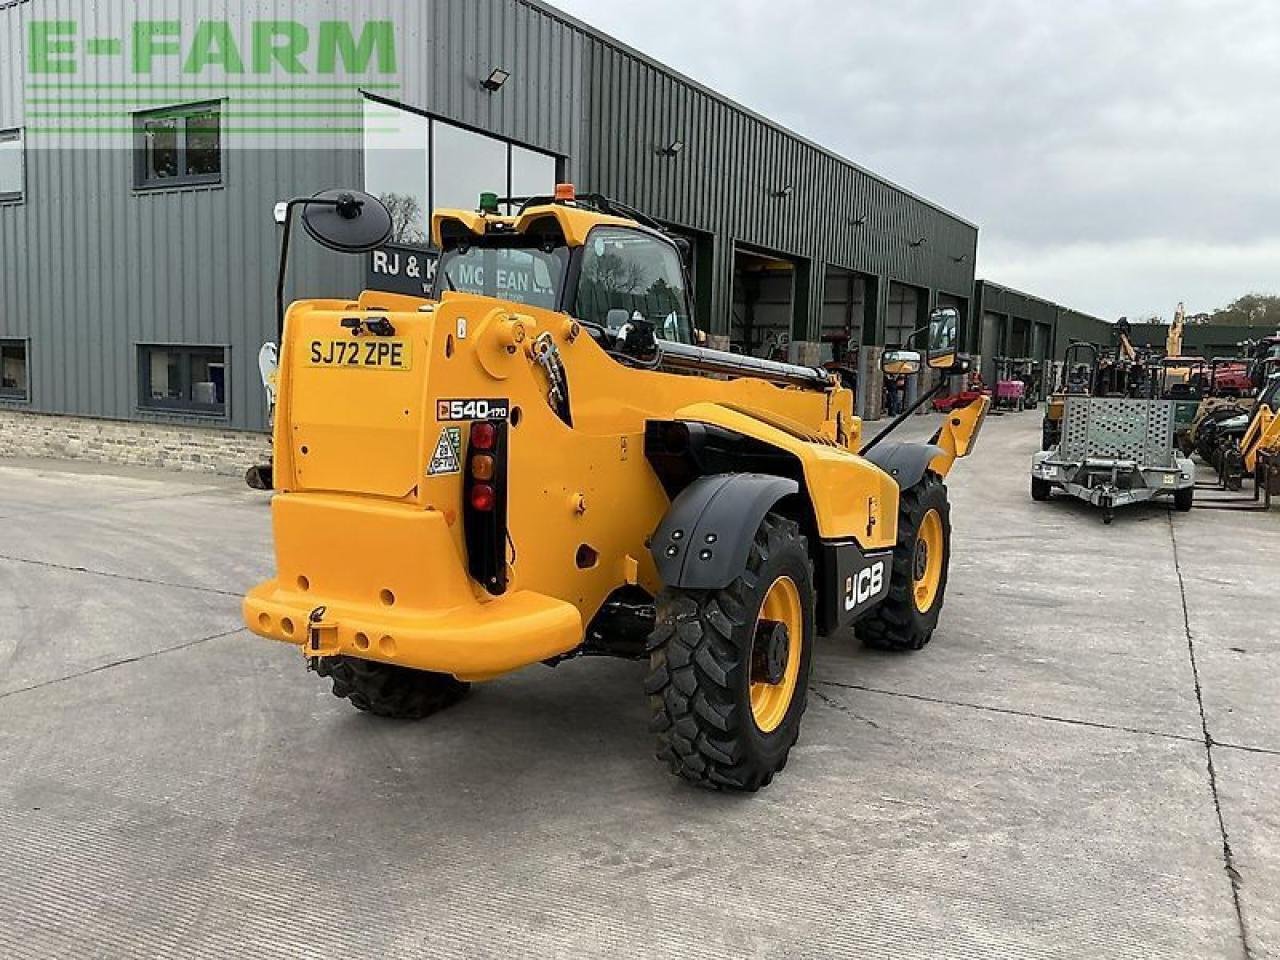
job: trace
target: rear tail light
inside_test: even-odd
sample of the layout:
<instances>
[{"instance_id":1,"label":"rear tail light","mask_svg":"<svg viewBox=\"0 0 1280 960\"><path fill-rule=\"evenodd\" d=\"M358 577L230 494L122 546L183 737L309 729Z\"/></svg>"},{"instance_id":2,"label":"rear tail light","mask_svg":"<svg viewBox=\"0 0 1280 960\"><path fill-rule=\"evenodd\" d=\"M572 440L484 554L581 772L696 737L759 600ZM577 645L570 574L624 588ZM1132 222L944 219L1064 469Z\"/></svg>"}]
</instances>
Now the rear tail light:
<instances>
[{"instance_id":1,"label":"rear tail light","mask_svg":"<svg viewBox=\"0 0 1280 960\"><path fill-rule=\"evenodd\" d=\"M494 449L497 439L498 428L494 423L487 421L473 423L471 430L471 449L488 451Z\"/></svg>"},{"instance_id":2,"label":"rear tail light","mask_svg":"<svg viewBox=\"0 0 1280 960\"><path fill-rule=\"evenodd\" d=\"M492 594L501 595L507 590L507 425L505 421L476 421L471 426L467 453L464 486L464 530L470 575Z\"/></svg>"},{"instance_id":3,"label":"rear tail light","mask_svg":"<svg viewBox=\"0 0 1280 960\"><path fill-rule=\"evenodd\" d=\"M476 484L471 489L469 502L472 510L484 513L492 512L496 503L496 496L494 490L491 486L483 484Z\"/></svg>"}]
</instances>

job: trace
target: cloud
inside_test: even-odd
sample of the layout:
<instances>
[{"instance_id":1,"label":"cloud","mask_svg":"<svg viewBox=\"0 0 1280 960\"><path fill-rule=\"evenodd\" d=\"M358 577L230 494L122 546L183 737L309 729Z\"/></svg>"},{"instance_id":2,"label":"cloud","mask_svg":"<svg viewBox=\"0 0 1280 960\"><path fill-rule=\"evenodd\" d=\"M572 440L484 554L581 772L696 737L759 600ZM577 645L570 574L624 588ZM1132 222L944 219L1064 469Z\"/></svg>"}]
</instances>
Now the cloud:
<instances>
[{"instance_id":1,"label":"cloud","mask_svg":"<svg viewBox=\"0 0 1280 960\"><path fill-rule=\"evenodd\" d=\"M780 4L763 0L649 0L560 0L560 6L675 68L981 225L979 274L1102 315L1169 313L1180 298L1197 310L1218 306L1249 290L1280 287L1280 260L1265 258L1280 242L1280 124L1274 123L1280 80L1280 4L1267 0L1094 0L1057 5L1035 0L972 0L968 3L801 0ZM1102 270L1066 277L1058 263L1085 264L1096 250ZM1180 265L1176 272L1151 257L1158 250Z\"/></svg>"},{"instance_id":2,"label":"cloud","mask_svg":"<svg viewBox=\"0 0 1280 960\"><path fill-rule=\"evenodd\" d=\"M1095 242L1033 248L1000 240L984 239L980 259L986 274L1010 285L1092 314L1109 318L1159 316L1171 318L1179 301L1185 301L1191 314L1205 306L1220 305L1239 294L1251 292L1280 294L1280 237L1244 244L1218 243L1157 238L1113 243ZM1214 290L1232 290L1230 297L1215 297ZM1144 291L1154 289L1156 298Z\"/></svg>"}]
</instances>

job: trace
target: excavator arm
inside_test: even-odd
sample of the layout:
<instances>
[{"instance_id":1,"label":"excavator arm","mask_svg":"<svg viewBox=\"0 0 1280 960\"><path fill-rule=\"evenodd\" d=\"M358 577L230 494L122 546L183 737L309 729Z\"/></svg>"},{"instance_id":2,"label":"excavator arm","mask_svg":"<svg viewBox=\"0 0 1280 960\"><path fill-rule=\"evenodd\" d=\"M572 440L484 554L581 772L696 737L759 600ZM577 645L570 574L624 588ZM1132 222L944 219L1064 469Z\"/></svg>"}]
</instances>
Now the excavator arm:
<instances>
[{"instance_id":1,"label":"excavator arm","mask_svg":"<svg viewBox=\"0 0 1280 960\"><path fill-rule=\"evenodd\" d=\"M1264 452L1274 454L1280 453L1280 416L1264 403L1256 412L1245 436L1241 442L1241 450L1245 467L1250 474L1256 471L1259 454Z\"/></svg>"}]
</instances>

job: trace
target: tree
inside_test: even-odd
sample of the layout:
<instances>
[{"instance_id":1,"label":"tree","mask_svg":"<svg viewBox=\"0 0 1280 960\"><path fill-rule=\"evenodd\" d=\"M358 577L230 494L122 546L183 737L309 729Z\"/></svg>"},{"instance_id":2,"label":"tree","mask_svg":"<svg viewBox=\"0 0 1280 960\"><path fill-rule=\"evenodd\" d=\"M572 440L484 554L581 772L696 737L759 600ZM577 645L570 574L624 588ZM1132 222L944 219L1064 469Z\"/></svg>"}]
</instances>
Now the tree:
<instances>
[{"instance_id":1,"label":"tree","mask_svg":"<svg viewBox=\"0 0 1280 960\"><path fill-rule=\"evenodd\" d=\"M1250 293L1236 299L1225 307L1217 309L1210 314L1205 322L1221 325L1231 325L1280 326L1280 296L1268 294Z\"/></svg>"},{"instance_id":2,"label":"tree","mask_svg":"<svg viewBox=\"0 0 1280 960\"><path fill-rule=\"evenodd\" d=\"M384 193L379 198L391 213L393 227L390 241L394 243L420 245L426 243L423 209L418 199L412 195L395 193Z\"/></svg>"}]
</instances>

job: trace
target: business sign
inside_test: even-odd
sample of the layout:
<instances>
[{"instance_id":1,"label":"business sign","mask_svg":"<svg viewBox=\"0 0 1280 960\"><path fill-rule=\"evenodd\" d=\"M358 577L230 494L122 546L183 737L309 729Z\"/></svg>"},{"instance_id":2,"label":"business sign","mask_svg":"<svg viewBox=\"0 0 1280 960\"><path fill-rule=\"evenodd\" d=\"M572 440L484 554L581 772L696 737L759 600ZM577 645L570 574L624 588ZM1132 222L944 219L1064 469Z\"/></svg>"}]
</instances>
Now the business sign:
<instances>
[{"instance_id":1,"label":"business sign","mask_svg":"<svg viewBox=\"0 0 1280 960\"><path fill-rule=\"evenodd\" d=\"M384 291L418 297L430 296L440 255L436 251L419 247L395 245L388 245L369 254L366 282L367 289Z\"/></svg>"}]
</instances>

